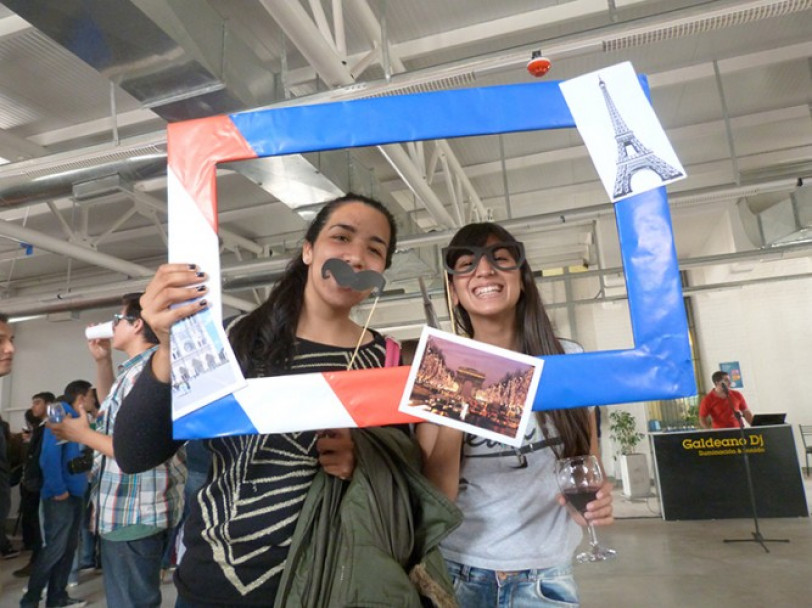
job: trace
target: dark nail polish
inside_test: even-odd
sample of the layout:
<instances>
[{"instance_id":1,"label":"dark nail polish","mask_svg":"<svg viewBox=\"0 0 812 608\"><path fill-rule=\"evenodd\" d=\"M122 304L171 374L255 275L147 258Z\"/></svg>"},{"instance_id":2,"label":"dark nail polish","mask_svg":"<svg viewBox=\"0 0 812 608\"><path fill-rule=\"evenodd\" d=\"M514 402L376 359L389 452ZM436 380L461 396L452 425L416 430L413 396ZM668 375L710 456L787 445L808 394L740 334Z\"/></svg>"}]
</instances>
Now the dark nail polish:
<instances>
[{"instance_id":1,"label":"dark nail polish","mask_svg":"<svg viewBox=\"0 0 812 608\"><path fill-rule=\"evenodd\" d=\"M196 288L197 291L200 292L206 291L206 286L202 285Z\"/></svg>"},{"instance_id":2,"label":"dark nail polish","mask_svg":"<svg viewBox=\"0 0 812 608\"><path fill-rule=\"evenodd\" d=\"M204 299L203 299L199 301L198 304L200 307L204 307L207 306L207 301Z\"/></svg>"},{"instance_id":3,"label":"dark nail polish","mask_svg":"<svg viewBox=\"0 0 812 608\"><path fill-rule=\"evenodd\" d=\"M188 268L191 270L195 270L197 268L196 264L188 264Z\"/></svg>"},{"instance_id":4,"label":"dark nail polish","mask_svg":"<svg viewBox=\"0 0 812 608\"><path fill-rule=\"evenodd\" d=\"M196 274L197 277L201 277L201 278L205 276L205 273L202 271L198 271Z\"/></svg>"}]
</instances>

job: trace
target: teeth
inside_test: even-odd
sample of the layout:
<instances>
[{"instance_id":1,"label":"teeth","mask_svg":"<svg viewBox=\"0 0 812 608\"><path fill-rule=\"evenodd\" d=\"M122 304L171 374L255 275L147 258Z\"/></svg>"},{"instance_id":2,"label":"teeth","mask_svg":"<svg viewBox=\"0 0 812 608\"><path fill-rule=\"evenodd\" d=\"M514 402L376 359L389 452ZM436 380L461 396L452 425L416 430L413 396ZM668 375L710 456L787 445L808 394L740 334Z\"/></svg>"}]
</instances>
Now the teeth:
<instances>
[{"instance_id":1,"label":"teeth","mask_svg":"<svg viewBox=\"0 0 812 608\"><path fill-rule=\"evenodd\" d=\"M501 286L488 285L490 286L485 286L477 288L474 291L475 295L483 295L491 293L497 293L501 291Z\"/></svg>"}]
</instances>

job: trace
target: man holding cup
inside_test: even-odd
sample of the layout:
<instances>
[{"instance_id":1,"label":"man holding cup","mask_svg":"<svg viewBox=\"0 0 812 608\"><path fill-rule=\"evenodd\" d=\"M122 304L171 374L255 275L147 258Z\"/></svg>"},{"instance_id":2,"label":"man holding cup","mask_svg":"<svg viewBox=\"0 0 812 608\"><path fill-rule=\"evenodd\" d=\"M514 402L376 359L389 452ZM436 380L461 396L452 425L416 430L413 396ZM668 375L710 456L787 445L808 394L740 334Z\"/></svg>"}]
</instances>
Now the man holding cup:
<instances>
[{"instance_id":1,"label":"man holding cup","mask_svg":"<svg viewBox=\"0 0 812 608\"><path fill-rule=\"evenodd\" d=\"M94 449L96 453L93 465L91 499L94 505L101 543L101 556L107 605L122 608L138 605L159 607L161 603L160 581L161 559L171 531L178 522L182 511L182 495L186 472L182 461L176 456L148 472L130 475L121 472L115 460L113 446L116 418L121 404L157 347L158 340L151 328L141 317L140 294L128 294L122 298L122 307L110 323L88 328L86 335L90 352L96 363L97 373L96 391L101 404L95 430L90 427L86 418L66 419L64 423L52 427L56 434ZM113 369L112 348L124 352L128 358L118 369L117 376Z\"/></svg>"},{"instance_id":2,"label":"man holding cup","mask_svg":"<svg viewBox=\"0 0 812 608\"><path fill-rule=\"evenodd\" d=\"M91 398L91 384L83 380L76 380L65 386L64 401L51 404L48 415L50 421L43 434L41 453L39 461L42 474L42 487L40 491L41 512L43 519L44 545L36 555L31 566L28 587L20 602L21 608L38 608L43 590L47 587L46 606L53 608L71 607L80 608L87 602L69 597L66 590L74 556L78 543L84 494L87 487L87 476L83 473L73 471L69 463L81 456L81 446L71 441L64 441L50 430L55 420L52 406L61 405L61 420L82 420L86 401Z\"/></svg>"}]
</instances>

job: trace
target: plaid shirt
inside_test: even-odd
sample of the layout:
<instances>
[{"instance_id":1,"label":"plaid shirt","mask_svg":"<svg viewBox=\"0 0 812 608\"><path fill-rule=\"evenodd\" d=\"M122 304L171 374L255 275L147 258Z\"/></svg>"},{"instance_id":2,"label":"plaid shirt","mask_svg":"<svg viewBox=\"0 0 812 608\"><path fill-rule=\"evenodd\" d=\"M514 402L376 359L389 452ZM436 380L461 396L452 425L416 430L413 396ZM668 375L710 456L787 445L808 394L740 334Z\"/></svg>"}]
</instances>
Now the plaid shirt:
<instances>
[{"instance_id":1,"label":"plaid shirt","mask_svg":"<svg viewBox=\"0 0 812 608\"><path fill-rule=\"evenodd\" d=\"M173 528L179 521L183 505L183 491L186 473L182 451L177 455L155 468L142 473L128 474L122 472L114 459L97 452L92 473L93 490L91 494L97 512L98 532L104 535L127 526L141 525L159 529ZM153 347L128 360L120 366L118 375L101 407L96 423L96 430L106 435L113 436L116 417L125 396L131 389L157 346Z\"/></svg>"}]
</instances>

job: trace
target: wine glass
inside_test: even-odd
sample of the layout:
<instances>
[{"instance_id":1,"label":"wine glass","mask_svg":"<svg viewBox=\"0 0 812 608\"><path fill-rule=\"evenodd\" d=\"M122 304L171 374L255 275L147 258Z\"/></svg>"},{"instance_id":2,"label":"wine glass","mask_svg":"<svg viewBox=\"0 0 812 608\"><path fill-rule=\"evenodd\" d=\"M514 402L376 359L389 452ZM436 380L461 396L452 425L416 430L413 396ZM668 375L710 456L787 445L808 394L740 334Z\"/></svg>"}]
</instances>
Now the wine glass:
<instances>
[{"instance_id":1,"label":"wine glass","mask_svg":"<svg viewBox=\"0 0 812 608\"><path fill-rule=\"evenodd\" d=\"M61 402L58 401L47 405L47 412L48 422L55 424L62 423L67 414L65 409ZM55 444L60 445L68 442L65 440L60 440Z\"/></svg>"},{"instance_id":2,"label":"wine glass","mask_svg":"<svg viewBox=\"0 0 812 608\"><path fill-rule=\"evenodd\" d=\"M66 415L66 411L61 402L55 402L47 405L47 409L48 421L55 424L61 423L64 419Z\"/></svg>"},{"instance_id":3,"label":"wine glass","mask_svg":"<svg viewBox=\"0 0 812 608\"><path fill-rule=\"evenodd\" d=\"M556 463L556 476L559 488L567 501L583 515L586 511L587 504L596 499L596 494L603 484L603 474L599 463L596 457L592 455L586 455L560 459ZM578 563L602 561L616 556L616 550L602 548L599 544L592 522L587 520L588 529L590 538L590 550L578 554L575 558Z\"/></svg>"}]
</instances>

